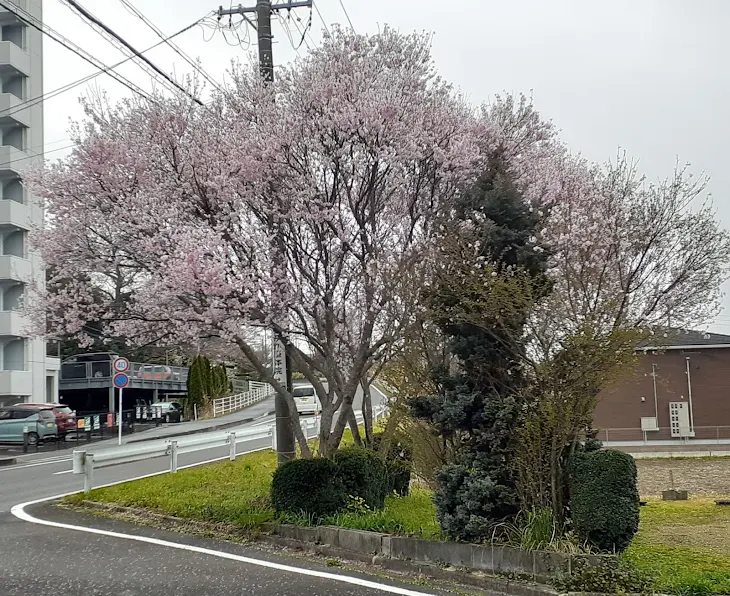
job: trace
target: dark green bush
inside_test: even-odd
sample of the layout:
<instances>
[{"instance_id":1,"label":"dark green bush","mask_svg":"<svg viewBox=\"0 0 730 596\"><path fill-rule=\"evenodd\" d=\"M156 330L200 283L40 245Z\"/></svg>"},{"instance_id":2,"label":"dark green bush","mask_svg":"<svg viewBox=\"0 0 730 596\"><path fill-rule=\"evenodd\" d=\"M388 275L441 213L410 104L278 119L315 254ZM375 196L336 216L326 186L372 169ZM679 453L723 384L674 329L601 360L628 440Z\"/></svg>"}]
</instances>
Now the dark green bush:
<instances>
[{"instance_id":1,"label":"dark green bush","mask_svg":"<svg viewBox=\"0 0 730 596\"><path fill-rule=\"evenodd\" d=\"M614 594L654 594L655 578L648 574L638 569L632 564L627 561L607 561L600 566L590 566L583 564L577 564L573 574L558 577L555 582L557 588L565 592L576 592Z\"/></svg>"},{"instance_id":2,"label":"dark green bush","mask_svg":"<svg viewBox=\"0 0 730 596\"><path fill-rule=\"evenodd\" d=\"M271 487L271 498L273 506L278 514L282 513L311 516L318 519L336 513L346 507L348 499L348 493L339 477L337 465L329 459L316 458L314 459L299 459L288 462L277 469L273 476Z\"/></svg>"},{"instance_id":3,"label":"dark green bush","mask_svg":"<svg viewBox=\"0 0 730 596\"><path fill-rule=\"evenodd\" d=\"M412 452L411 448L403 438L396 435L392 437L389 445L387 454L385 454L388 477L388 493L396 492L399 496L408 496L410 487ZM380 448L383 438L384 433L380 432L374 434L372 438L373 449L383 458Z\"/></svg>"},{"instance_id":4,"label":"dark green bush","mask_svg":"<svg viewBox=\"0 0 730 596\"><path fill-rule=\"evenodd\" d=\"M608 450L582 453L578 453L573 457L570 467L570 510L573 526L579 538L604 551L613 552L620 552L629 546L638 529L639 521L639 496L637 486L637 470L634 460L630 455L617 451Z\"/></svg>"},{"instance_id":5,"label":"dark green bush","mask_svg":"<svg viewBox=\"0 0 730 596\"><path fill-rule=\"evenodd\" d=\"M341 482L348 497L360 497L370 509L375 510L384 508L386 496L388 492L388 476L386 466L374 451L356 447L348 447L337 450L331 458L337 470L337 477Z\"/></svg>"}]
</instances>

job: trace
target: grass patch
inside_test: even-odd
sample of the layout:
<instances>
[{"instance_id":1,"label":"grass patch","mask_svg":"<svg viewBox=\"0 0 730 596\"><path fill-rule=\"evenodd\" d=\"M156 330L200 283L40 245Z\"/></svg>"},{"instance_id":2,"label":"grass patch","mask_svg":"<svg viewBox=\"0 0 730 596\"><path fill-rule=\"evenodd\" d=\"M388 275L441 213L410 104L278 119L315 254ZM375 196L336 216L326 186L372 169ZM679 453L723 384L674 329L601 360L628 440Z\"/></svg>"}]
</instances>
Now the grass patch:
<instances>
[{"instance_id":1,"label":"grass patch","mask_svg":"<svg viewBox=\"0 0 730 596\"><path fill-rule=\"evenodd\" d=\"M707 594L730 594L730 508L716 506L713 499L697 499L677 502L650 501L641 511L640 530L625 555L628 560L636 564L639 568L656 576L658 583L656 587L661 592L692 596L703 596Z\"/></svg>"},{"instance_id":2,"label":"grass patch","mask_svg":"<svg viewBox=\"0 0 730 596\"><path fill-rule=\"evenodd\" d=\"M82 493L66 497L65 502L77 505L86 500L146 509L156 513L200 521L231 524L246 529L255 529L263 523L277 521L269 496L272 475L277 465L276 454L269 450L240 456L233 462L228 461L182 470L174 474L166 474L93 490L87 495ZM422 489L414 489L408 497L388 496L384 509L379 511L346 512L324 519L318 523L349 528L434 539L441 537L430 492ZM282 521L310 526L311 520L288 518Z\"/></svg>"},{"instance_id":3,"label":"grass patch","mask_svg":"<svg viewBox=\"0 0 730 596\"><path fill-rule=\"evenodd\" d=\"M233 462L228 461L182 470L174 474L165 474L103 488L92 490L88 495L78 494L66 498L66 502L77 504L86 499L125 506L144 508L154 512L189 519L232 524L246 528L254 528L264 522L275 520L269 497L269 489L272 474L276 468L276 455L270 451L263 451L239 457Z\"/></svg>"},{"instance_id":4,"label":"grass patch","mask_svg":"<svg viewBox=\"0 0 730 596\"><path fill-rule=\"evenodd\" d=\"M384 510L363 512L346 512L324 519L321 523L351 529L366 530L390 534L419 537L425 539L442 540L443 536L436 518L435 506L432 499L432 493L427 490L414 488L407 497L387 496Z\"/></svg>"}]
</instances>

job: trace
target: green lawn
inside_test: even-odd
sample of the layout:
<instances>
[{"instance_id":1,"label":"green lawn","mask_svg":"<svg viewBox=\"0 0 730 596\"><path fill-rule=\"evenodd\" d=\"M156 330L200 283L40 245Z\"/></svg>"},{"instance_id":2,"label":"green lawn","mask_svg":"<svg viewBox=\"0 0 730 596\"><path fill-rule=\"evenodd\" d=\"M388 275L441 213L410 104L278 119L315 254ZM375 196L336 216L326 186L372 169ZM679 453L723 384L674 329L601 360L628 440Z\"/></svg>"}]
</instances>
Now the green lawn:
<instances>
[{"instance_id":1,"label":"green lawn","mask_svg":"<svg viewBox=\"0 0 730 596\"><path fill-rule=\"evenodd\" d=\"M685 595L730 594L730 507L720 507L715 505L713 500L698 499L688 501L672 502L652 501L641 510L641 519L639 532L625 556L642 569L656 575L658 579L657 589L661 592Z\"/></svg>"},{"instance_id":2,"label":"green lawn","mask_svg":"<svg viewBox=\"0 0 730 596\"><path fill-rule=\"evenodd\" d=\"M147 509L181 518L231 524L247 529L254 529L264 522L277 521L268 496L271 480L276 464L276 455L270 451L262 451L215 464L182 470L175 474L166 474L95 490L88 495L79 494L66 498L68 502L79 503L85 499ZM639 532L625 556L642 570L650 572L658 578L657 591L684 596L702 596L712 594L730 594L730 507L717 507L712 500L697 499L684 502L650 501L649 505L642 508ZM385 510L373 512L345 512L320 522L324 524L432 539L442 539L430 491L415 488L408 497L387 497ZM286 520L304 524L308 523L306 519Z\"/></svg>"},{"instance_id":3,"label":"green lawn","mask_svg":"<svg viewBox=\"0 0 730 596\"><path fill-rule=\"evenodd\" d=\"M145 508L155 512L190 519L234 524L246 528L252 528L263 522L274 520L269 498L269 488L272 474L276 468L276 455L269 450L238 457L234 462L228 461L182 470L174 474L165 474L93 490L88 495L80 494L70 496L66 500L72 503L77 503L85 499L133 507Z\"/></svg>"},{"instance_id":4,"label":"green lawn","mask_svg":"<svg viewBox=\"0 0 730 596\"><path fill-rule=\"evenodd\" d=\"M189 519L232 524L247 529L255 528L262 523L277 520L268 498L272 475L276 467L276 455L269 450L238 457L234 462L228 461L179 471L175 474L166 474L94 490L89 495L79 494L68 497L65 501L76 504L89 500L147 509L159 513ZM347 512L320 522L343 527L430 538L440 538L440 530L435 517L435 509L428 491L416 489L407 497L390 496L386 500L385 510L361 513ZM286 520L304 524L307 520Z\"/></svg>"}]
</instances>

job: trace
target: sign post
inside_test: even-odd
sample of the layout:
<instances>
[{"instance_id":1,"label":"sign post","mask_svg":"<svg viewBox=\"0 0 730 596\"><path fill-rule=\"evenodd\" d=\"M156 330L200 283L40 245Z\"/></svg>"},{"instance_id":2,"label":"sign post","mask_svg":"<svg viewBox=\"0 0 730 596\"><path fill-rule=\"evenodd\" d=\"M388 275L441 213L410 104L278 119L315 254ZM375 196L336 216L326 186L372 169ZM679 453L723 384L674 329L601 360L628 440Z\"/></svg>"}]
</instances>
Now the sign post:
<instances>
[{"instance_id":1,"label":"sign post","mask_svg":"<svg viewBox=\"0 0 730 596\"><path fill-rule=\"evenodd\" d=\"M130 364L128 359L121 357L117 357L113 363L113 367L115 374L113 380L114 386L119 389L119 403L117 420L118 428L118 445L122 444L123 407L123 390L129 383L129 377L127 373L129 370Z\"/></svg>"}]
</instances>

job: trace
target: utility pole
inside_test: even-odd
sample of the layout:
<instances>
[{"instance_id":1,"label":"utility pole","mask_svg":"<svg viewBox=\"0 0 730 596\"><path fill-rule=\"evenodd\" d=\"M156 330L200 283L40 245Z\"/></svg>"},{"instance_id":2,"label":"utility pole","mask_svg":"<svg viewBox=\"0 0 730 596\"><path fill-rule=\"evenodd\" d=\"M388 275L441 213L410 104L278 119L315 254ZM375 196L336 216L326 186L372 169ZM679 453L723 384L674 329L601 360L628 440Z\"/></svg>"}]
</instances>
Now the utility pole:
<instances>
[{"instance_id":1,"label":"utility pole","mask_svg":"<svg viewBox=\"0 0 730 596\"><path fill-rule=\"evenodd\" d=\"M273 37L271 23L271 15L273 11L288 10L299 8L312 8L313 0L303 0L277 3L272 5L271 0L257 0L255 7L245 7L240 4L234 8L224 9L221 5L218 10L218 17L240 15L257 31L259 62L260 73L265 82L270 83L274 82ZM275 428L277 457L279 465L296 458L296 445L292 419L286 399L276 391L275 398L275 408L276 424ZM273 377L285 388L290 395L293 391L291 354L281 339L274 337L273 342ZM276 249L281 255L285 254L280 235L277 241ZM255 13L256 21L252 22L248 15ZM276 260L283 263L283 257Z\"/></svg>"}]
</instances>

